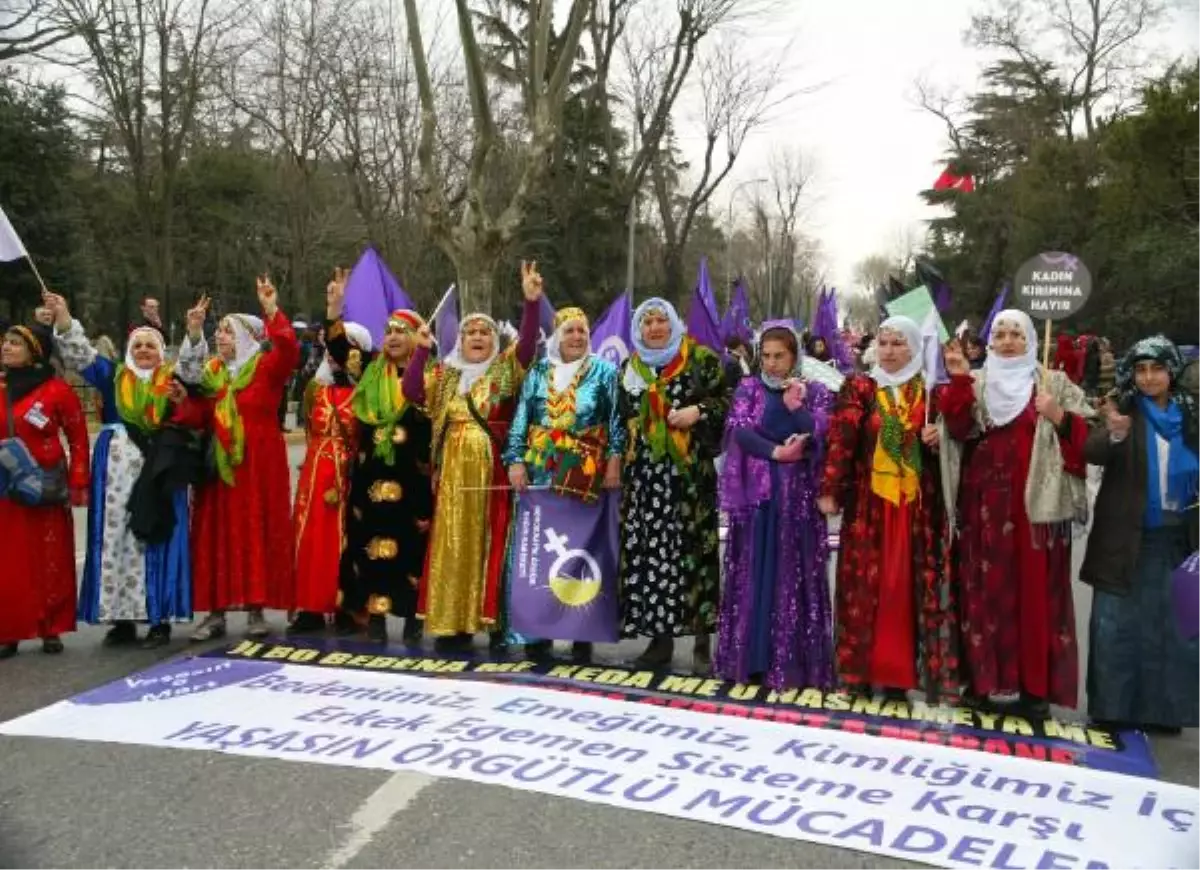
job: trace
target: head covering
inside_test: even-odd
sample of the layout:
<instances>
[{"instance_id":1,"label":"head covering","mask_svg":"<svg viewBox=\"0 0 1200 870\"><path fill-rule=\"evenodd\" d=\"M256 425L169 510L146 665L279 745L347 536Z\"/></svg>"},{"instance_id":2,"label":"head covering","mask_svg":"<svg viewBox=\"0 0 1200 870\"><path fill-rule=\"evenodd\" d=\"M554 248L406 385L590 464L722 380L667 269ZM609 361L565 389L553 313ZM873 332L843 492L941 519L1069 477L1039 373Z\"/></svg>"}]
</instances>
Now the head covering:
<instances>
[{"instance_id":1,"label":"head covering","mask_svg":"<svg viewBox=\"0 0 1200 870\"><path fill-rule=\"evenodd\" d=\"M1036 330L1029 316L1018 309L1007 309L998 313L994 319L990 340L995 340L997 326L1002 323L1018 326L1024 331L1026 338L1026 350L1021 356L1004 358L990 347L984 367L986 382L984 402L988 417L995 426L1003 426L1015 419L1028 405L1038 377L1038 340Z\"/></svg>"},{"instance_id":2,"label":"head covering","mask_svg":"<svg viewBox=\"0 0 1200 870\"><path fill-rule=\"evenodd\" d=\"M157 328L140 326L130 331L127 341L124 358L124 365L136 378L144 383L150 380L158 366L147 369L140 369L134 360L133 347L136 338L149 338L158 348L160 356L159 366L165 361L165 344L161 333Z\"/></svg>"},{"instance_id":3,"label":"head covering","mask_svg":"<svg viewBox=\"0 0 1200 870\"><path fill-rule=\"evenodd\" d=\"M345 335L350 344L360 352L369 353L373 345L371 335L367 328L357 323L344 321L343 326ZM335 382L335 375L330 364L330 359L327 352L314 376L314 380L319 384L328 386ZM352 374L347 372L348 377Z\"/></svg>"},{"instance_id":4,"label":"head covering","mask_svg":"<svg viewBox=\"0 0 1200 870\"><path fill-rule=\"evenodd\" d=\"M897 372L888 374L876 360L870 372L870 377L881 387L896 388L905 385L920 372L923 364L921 331L917 324L910 318L903 316L892 316L881 323L876 334L887 331L896 332L903 336L911 353L910 360ZM878 354L876 348L876 359Z\"/></svg>"},{"instance_id":5,"label":"head covering","mask_svg":"<svg viewBox=\"0 0 1200 870\"><path fill-rule=\"evenodd\" d=\"M637 356L650 368L660 368L675 358L686 335L686 327L673 306L662 298L652 297L638 306L633 315L632 339ZM656 349L648 348L642 337L642 322L652 311L665 315L670 322L671 333L667 343L663 348Z\"/></svg>"},{"instance_id":6,"label":"head covering","mask_svg":"<svg viewBox=\"0 0 1200 870\"><path fill-rule=\"evenodd\" d=\"M242 368L260 352L265 335L263 321L257 316L246 314L231 314L222 319L221 324L231 327L235 337L235 354L233 359L224 362L231 376L235 377Z\"/></svg>"},{"instance_id":7,"label":"head covering","mask_svg":"<svg viewBox=\"0 0 1200 870\"><path fill-rule=\"evenodd\" d=\"M467 316L461 321L454 347L450 355L445 361L446 365L459 371L460 375L457 391L459 395L466 395L478 379L485 374L499 353L500 335L496 321L488 315L481 313L475 313ZM469 325L475 322L483 322L493 334L494 341L491 352L486 359L474 363L466 361L462 352L463 338Z\"/></svg>"},{"instance_id":8,"label":"head covering","mask_svg":"<svg viewBox=\"0 0 1200 870\"><path fill-rule=\"evenodd\" d=\"M408 406L401 389L401 373L398 366L381 353L374 358L364 371L351 399L351 407L358 419L374 430L374 455L390 466L395 462L395 444L404 442L408 434L398 424ZM388 318L387 329L413 333L425 323L416 312L405 309L395 311Z\"/></svg>"},{"instance_id":9,"label":"head covering","mask_svg":"<svg viewBox=\"0 0 1200 870\"><path fill-rule=\"evenodd\" d=\"M590 325L587 317L582 309L575 307L568 307L557 312L555 318L555 331L547 343L546 358L550 364L552 385L555 392L561 392L569 386L591 354ZM575 361L565 362L561 356L561 342L567 325L581 321L589 331L587 346L583 354Z\"/></svg>"},{"instance_id":10,"label":"head covering","mask_svg":"<svg viewBox=\"0 0 1200 870\"><path fill-rule=\"evenodd\" d=\"M398 330L405 333L415 333L425 322L416 311L408 309L398 309L389 315L386 326L386 330Z\"/></svg>"},{"instance_id":11,"label":"head covering","mask_svg":"<svg viewBox=\"0 0 1200 870\"><path fill-rule=\"evenodd\" d=\"M1137 342L1117 366L1117 384L1123 408L1128 409L1136 402L1146 425L1147 497L1143 521L1148 528L1161 527L1163 510L1167 507L1176 511L1186 510L1196 501L1200 468L1195 450L1196 424L1196 408L1194 399L1187 391L1179 389L1178 382L1186 366L1186 361L1176 345L1162 335L1156 335ZM1166 368L1170 378L1171 399L1163 409L1137 388L1135 378L1136 364L1148 360L1160 363ZM1161 483L1158 442L1159 437L1168 443L1167 492L1161 492Z\"/></svg>"},{"instance_id":12,"label":"head covering","mask_svg":"<svg viewBox=\"0 0 1200 870\"><path fill-rule=\"evenodd\" d=\"M18 367L5 367L5 383L10 402L14 404L56 375L50 361L53 346L53 334L50 328L36 322L29 325L16 325L9 327L7 334L17 335L30 350L31 360L29 365Z\"/></svg>"},{"instance_id":13,"label":"head covering","mask_svg":"<svg viewBox=\"0 0 1200 870\"><path fill-rule=\"evenodd\" d=\"M757 341L755 351L757 358L761 361L763 343L772 337L768 333L772 331L788 331L796 338L797 350L791 371L782 378L776 378L769 375L760 367L760 379L764 385L770 389L777 390L782 389L784 381L800 375L803 355L802 349L803 345L801 337L790 322L778 320L764 323Z\"/></svg>"}]
</instances>

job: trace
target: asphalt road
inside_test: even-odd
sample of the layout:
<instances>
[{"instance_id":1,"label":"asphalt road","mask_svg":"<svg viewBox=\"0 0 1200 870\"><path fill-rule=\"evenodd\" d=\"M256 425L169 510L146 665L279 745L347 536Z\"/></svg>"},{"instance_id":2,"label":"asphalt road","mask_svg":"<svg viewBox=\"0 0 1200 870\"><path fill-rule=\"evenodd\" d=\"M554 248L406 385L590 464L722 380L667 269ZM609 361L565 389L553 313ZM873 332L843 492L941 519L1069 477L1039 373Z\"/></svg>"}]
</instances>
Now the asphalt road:
<instances>
[{"instance_id":1,"label":"asphalt road","mask_svg":"<svg viewBox=\"0 0 1200 870\"><path fill-rule=\"evenodd\" d=\"M319 765L130 746L0 736L0 867L423 867L671 867L908 867L893 859L497 787L407 773L393 774ZM100 648L104 629L86 627L66 638L66 654L49 658L28 644L17 658L0 663L0 722L21 715L189 650L183 626L169 648L153 652ZM1180 737L1155 739L1155 751L1164 779L1197 786L1198 734L1191 730ZM1086 649L1087 589L1077 588L1081 649ZM603 657L633 657L637 643L598 649ZM302 446L290 447L293 466L300 462ZM284 626L284 614L268 614L277 629ZM243 624L233 617L230 632L236 638ZM677 651L682 665L691 653L683 646Z\"/></svg>"}]
</instances>

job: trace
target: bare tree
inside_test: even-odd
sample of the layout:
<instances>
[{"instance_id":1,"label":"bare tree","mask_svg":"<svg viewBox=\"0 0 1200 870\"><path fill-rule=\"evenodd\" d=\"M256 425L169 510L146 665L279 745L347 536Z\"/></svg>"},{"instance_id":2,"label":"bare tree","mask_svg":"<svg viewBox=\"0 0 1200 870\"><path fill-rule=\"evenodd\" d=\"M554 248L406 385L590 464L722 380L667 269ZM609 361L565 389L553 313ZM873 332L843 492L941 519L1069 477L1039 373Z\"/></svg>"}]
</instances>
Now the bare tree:
<instances>
[{"instance_id":1,"label":"bare tree","mask_svg":"<svg viewBox=\"0 0 1200 870\"><path fill-rule=\"evenodd\" d=\"M435 152L439 123L439 109L415 0L405 0L406 23L422 112L418 157L421 174L419 191L430 236L455 264L461 301L468 308L490 309L495 273L524 218L527 203L545 176L549 156L557 138L565 93L591 0L573 0L558 56L551 70L549 63L553 2L542 0L531 3L529 48L522 71L530 85L523 89L522 118L528 128L528 141L520 149L517 184L497 216L487 202L487 176L501 141L489 93L489 83L467 0L455 0L472 117L472 138L463 205L457 215L448 198L445 174Z\"/></svg>"},{"instance_id":2,"label":"bare tree","mask_svg":"<svg viewBox=\"0 0 1200 870\"><path fill-rule=\"evenodd\" d=\"M208 93L217 54L232 21L221 0L56 0L55 14L61 25L80 36L86 53L80 62L100 93L100 107L114 130L133 187L141 237L150 277L161 296L165 320L171 317L174 264L174 221L176 214L176 185L182 160L196 121L199 106Z\"/></svg>"},{"instance_id":3,"label":"bare tree","mask_svg":"<svg viewBox=\"0 0 1200 870\"><path fill-rule=\"evenodd\" d=\"M1000 51L1020 61L1030 76L1043 80L1044 93L1061 98L1061 115L1065 136L1073 137L1076 120L1081 118L1087 136L1094 135L1098 109L1105 101L1114 112L1123 110L1130 75L1137 75L1139 60L1136 52L1138 39L1160 23L1167 9L1164 0L1040 0L1036 4L1025 0L995 0L986 12L973 16L969 35L976 45ZM1049 77L1043 70L1052 69Z\"/></svg>"},{"instance_id":4,"label":"bare tree","mask_svg":"<svg viewBox=\"0 0 1200 870\"><path fill-rule=\"evenodd\" d=\"M749 134L767 122L770 112L786 98L779 93L779 65L762 64L760 58L746 59L735 41L728 41L701 62L700 83L704 144L703 163L688 192L680 195L676 181L676 167L668 150L659 148L651 165L651 181L664 238L664 270L669 291L679 293L683 287L683 254L697 215L731 171Z\"/></svg>"},{"instance_id":5,"label":"bare tree","mask_svg":"<svg viewBox=\"0 0 1200 870\"><path fill-rule=\"evenodd\" d=\"M0 63L29 55L35 55L72 37L77 31L54 16L53 4L48 0L0 0Z\"/></svg>"}]
</instances>

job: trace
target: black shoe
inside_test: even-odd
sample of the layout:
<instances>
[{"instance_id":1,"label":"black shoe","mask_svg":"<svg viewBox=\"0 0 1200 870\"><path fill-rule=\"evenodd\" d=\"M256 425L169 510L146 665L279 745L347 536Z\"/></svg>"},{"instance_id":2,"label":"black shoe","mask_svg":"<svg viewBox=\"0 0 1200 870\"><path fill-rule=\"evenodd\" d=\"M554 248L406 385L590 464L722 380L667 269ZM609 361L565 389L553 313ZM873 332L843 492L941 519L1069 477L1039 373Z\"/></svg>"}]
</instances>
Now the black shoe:
<instances>
[{"instance_id":1,"label":"black shoe","mask_svg":"<svg viewBox=\"0 0 1200 870\"><path fill-rule=\"evenodd\" d=\"M594 649L593 643L576 641L572 646L572 662L578 664L587 664L591 663Z\"/></svg>"},{"instance_id":2,"label":"black shoe","mask_svg":"<svg viewBox=\"0 0 1200 870\"><path fill-rule=\"evenodd\" d=\"M19 646L17 643L11 643L0 646L0 660L11 658L17 655Z\"/></svg>"},{"instance_id":3,"label":"black shoe","mask_svg":"<svg viewBox=\"0 0 1200 870\"><path fill-rule=\"evenodd\" d=\"M171 625L168 623L162 623L152 626L149 630L145 638L140 644L140 648L146 650L154 649L169 645L171 638Z\"/></svg>"},{"instance_id":4,"label":"black shoe","mask_svg":"<svg viewBox=\"0 0 1200 870\"><path fill-rule=\"evenodd\" d=\"M508 653L508 641L506 633L502 631L495 631L490 633L489 638L489 652L496 655L503 655Z\"/></svg>"},{"instance_id":5,"label":"black shoe","mask_svg":"<svg viewBox=\"0 0 1200 870\"><path fill-rule=\"evenodd\" d=\"M414 616L410 616L405 618L402 636L403 642L407 645L417 646L421 644L423 637L423 622Z\"/></svg>"},{"instance_id":6,"label":"black shoe","mask_svg":"<svg viewBox=\"0 0 1200 870\"><path fill-rule=\"evenodd\" d=\"M349 637L357 634L361 632L362 626L358 623L353 614L340 610L335 614L334 621L335 634L340 637Z\"/></svg>"},{"instance_id":7,"label":"black shoe","mask_svg":"<svg viewBox=\"0 0 1200 870\"><path fill-rule=\"evenodd\" d=\"M527 660L538 661L547 660L553 656L553 640L540 640L524 644L524 655Z\"/></svg>"},{"instance_id":8,"label":"black shoe","mask_svg":"<svg viewBox=\"0 0 1200 870\"><path fill-rule=\"evenodd\" d=\"M469 652L473 646L473 636L469 634L458 634L450 636L437 638L435 642L435 649L440 652L455 653Z\"/></svg>"},{"instance_id":9,"label":"black shoe","mask_svg":"<svg viewBox=\"0 0 1200 870\"><path fill-rule=\"evenodd\" d=\"M642 668L657 668L669 665L673 659L674 651L674 638L670 636L659 636L652 639L643 653L634 662L635 666Z\"/></svg>"},{"instance_id":10,"label":"black shoe","mask_svg":"<svg viewBox=\"0 0 1200 870\"><path fill-rule=\"evenodd\" d=\"M301 610L287 629L287 634L307 634L324 632L326 626L325 617L321 614Z\"/></svg>"},{"instance_id":11,"label":"black shoe","mask_svg":"<svg viewBox=\"0 0 1200 870\"><path fill-rule=\"evenodd\" d=\"M373 614L369 617L367 629L367 637L369 641L386 644L388 639L386 623L386 617L382 615Z\"/></svg>"},{"instance_id":12,"label":"black shoe","mask_svg":"<svg viewBox=\"0 0 1200 870\"><path fill-rule=\"evenodd\" d=\"M48 636L43 639L43 644L42 648L44 653L49 654L59 654L63 652L64 646L61 640L58 636Z\"/></svg>"},{"instance_id":13,"label":"black shoe","mask_svg":"<svg viewBox=\"0 0 1200 870\"><path fill-rule=\"evenodd\" d=\"M1016 705L1017 709L1025 714L1027 718L1038 719L1047 719L1051 717L1050 705L1046 700L1022 691L1019 700Z\"/></svg>"},{"instance_id":14,"label":"black shoe","mask_svg":"<svg viewBox=\"0 0 1200 870\"><path fill-rule=\"evenodd\" d=\"M136 643L138 639L135 625L132 621L122 620L114 623L105 636L102 646L109 647L114 647L131 645Z\"/></svg>"}]
</instances>

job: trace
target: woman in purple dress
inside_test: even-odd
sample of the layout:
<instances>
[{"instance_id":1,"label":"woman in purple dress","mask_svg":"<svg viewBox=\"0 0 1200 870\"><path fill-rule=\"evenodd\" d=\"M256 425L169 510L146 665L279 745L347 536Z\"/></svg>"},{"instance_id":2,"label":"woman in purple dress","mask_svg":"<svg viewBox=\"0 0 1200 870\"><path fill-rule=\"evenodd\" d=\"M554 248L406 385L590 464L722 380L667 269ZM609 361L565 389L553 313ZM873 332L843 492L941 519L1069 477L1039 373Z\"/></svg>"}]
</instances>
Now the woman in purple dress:
<instances>
[{"instance_id":1,"label":"woman in purple dress","mask_svg":"<svg viewBox=\"0 0 1200 870\"><path fill-rule=\"evenodd\" d=\"M761 374L744 378L738 386L726 424L725 461L720 482L720 507L730 518L724 559L725 579L714 668L718 676L743 683L760 680L770 688L829 687L834 683L831 610L827 569L827 523L816 507L823 448L833 395L821 384L803 381L797 376L800 360L797 337L789 326L775 325L766 327L760 341Z\"/></svg>"}]
</instances>

